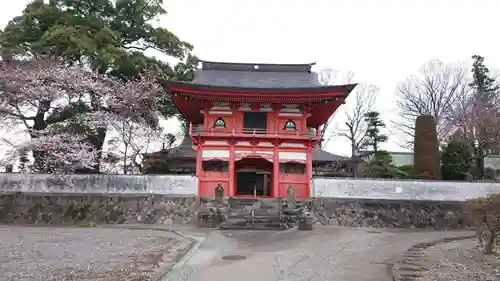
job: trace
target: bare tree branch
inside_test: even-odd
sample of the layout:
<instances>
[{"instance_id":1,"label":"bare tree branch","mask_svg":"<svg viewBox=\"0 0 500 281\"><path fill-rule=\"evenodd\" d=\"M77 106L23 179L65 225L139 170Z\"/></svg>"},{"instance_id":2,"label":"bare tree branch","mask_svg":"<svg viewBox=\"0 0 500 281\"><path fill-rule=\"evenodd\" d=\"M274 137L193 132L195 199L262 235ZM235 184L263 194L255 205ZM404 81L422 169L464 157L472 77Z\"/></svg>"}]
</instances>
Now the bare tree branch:
<instances>
[{"instance_id":1,"label":"bare tree branch","mask_svg":"<svg viewBox=\"0 0 500 281\"><path fill-rule=\"evenodd\" d=\"M117 135L108 141L110 149L106 157L108 161L108 164L112 164L113 168L120 167L123 174L134 173L142 173L143 161L143 155L159 148L160 143L170 148L176 140L177 136L170 134L165 134L161 127L154 128L138 123L131 119L122 119L112 123L111 126Z\"/></svg>"},{"instance_id":2,"label":"bare tree branch","mask_svg":"<svg viewBox=\"0 0 500 281\"><path fill-rule=\"evenodd\" d=\"M319 71L318 76L318 80L321 85L335 85L348 84L353 83L354 79L355 73L350 71L344 72L344 71L329 69L331 68L327 68ZM322 130L322 140L321 146L325 147L328 142L332 139L333 134L328 132L328 131L337 112L331 116L327 122L323 125Z\"/></svg>"},{"instance_id":3,"label":"bare tree branch","mask_svg":"<svg viewBox=\"0 0 500 281\"><path fill-rule=\"evenodd\" d=\"M345 112L346 120L342 127L340 125L339 131L335 135L348 139L351 144L351 155L354 155L359 149L366 137L368 125L365 119L365 115L369 112L374 110L377 96L379 92L379 88L376 86L362 83L358 85L353 93L348 97Z\"/></svg>"},{"instance_id":4,"label":"bare tree branch","mask_svg":"<svg viewBox=\"0 0 500 281\"><path fill-rule=\"evenodd\" d=\"M411 75L403 82L397 85L396 91L399 120L393 121L393 125L406 135L413 139L414 133L414 125L417 117L421 115L431 115L436 119L438 136L441 140L450 134L453 126L446 122L446 117L449 113L452 105L457 101L458 97L469 91L468 70L464 67L446 64L438 60L434 60L425 64L421 67L418 75Z\"/></svg>"}]
</instances>

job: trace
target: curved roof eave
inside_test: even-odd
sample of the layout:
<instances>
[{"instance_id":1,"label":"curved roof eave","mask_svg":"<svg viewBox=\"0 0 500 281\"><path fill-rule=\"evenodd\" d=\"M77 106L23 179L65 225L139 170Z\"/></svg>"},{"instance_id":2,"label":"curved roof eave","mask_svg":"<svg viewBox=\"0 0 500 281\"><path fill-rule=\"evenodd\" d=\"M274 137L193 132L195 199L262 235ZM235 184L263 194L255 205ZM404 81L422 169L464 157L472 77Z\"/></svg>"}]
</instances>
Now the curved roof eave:
<instances>
[{"instance_id":1,"label":"curved roof eave","mask_svg":"<svg viewBox=\"0 0 500 281\"><path fill-rule=\"evenodd\" d=\"M316 62L306 63L288 64L284 64L264 63L253 63L241 62L237 63L231 62L221 62L205 60L199 60L200 62L205 63L219 64L230 65L252 65L250 66L256 65L281 66L312 66L316 65Z\"/></svg>"},{"instance_id":2,"label":"curved roof eave","mask_svg":"<svg viewBox=\"0 0 500 281\"><path fill-rule=\"evenodd\" d=\"M210 85L196 84L189 82L176 82L163 80L159 82L164 86L170 90L176 91L189 90L203 90L219 92L249 93L300 93L302 94L307 93L323 93L343 91L347 95L358 85L356 84L335 85L315 87L287 88L258 88L236 87L227 87Z\"/></svg>"}]
</instances>

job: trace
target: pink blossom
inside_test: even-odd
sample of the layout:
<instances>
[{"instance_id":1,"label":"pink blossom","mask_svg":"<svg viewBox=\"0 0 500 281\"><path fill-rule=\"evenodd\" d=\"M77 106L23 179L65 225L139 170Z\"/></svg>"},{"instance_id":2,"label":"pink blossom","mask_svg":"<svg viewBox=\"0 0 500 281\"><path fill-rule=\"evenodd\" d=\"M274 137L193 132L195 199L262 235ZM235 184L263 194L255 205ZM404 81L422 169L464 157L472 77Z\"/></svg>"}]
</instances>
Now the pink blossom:
<instances>
[{"instance_id":1,"label":"pink blossom","mask_svg":"<svg viewBox=\"0 0 500 281\"><path fill-rule=\"evenodd\" d=\"M64 133L52 134L48 133L39 136L27 144L23 149L29 149L35 151L42 151L46 153L46 157L43 163L45 165L44 169L58 173L65 173L72 172L77 169L87 168L91 168L96 164L95 160L97 155L91 144L87 142L85 138L72 133Z\"/></svg>"},{"instance_id":2,"label":"pink blossom","mask_svg":"<svg viewBox=\"0 0 500 281\"><path fill-rule=\"evenodd\" d=\"M25 61L0 62L0 117L7 121L24 125L32 140L21 148L36 151L43 151L47 159L43 163L45 169L71 172L79 167L84 168L97 164L95 159L98 154L95 147L85 141L88 136L72 133L72 125L83 125L91 131L98 128L105 129L110 128L113 124L130 118L139 123L156 124L156 116L152 108L165 97L165 93L155 80L145 77L126 82L93 72L80 66L70 66L57 61L46 59Z\"/></svg>"}]
</instances>

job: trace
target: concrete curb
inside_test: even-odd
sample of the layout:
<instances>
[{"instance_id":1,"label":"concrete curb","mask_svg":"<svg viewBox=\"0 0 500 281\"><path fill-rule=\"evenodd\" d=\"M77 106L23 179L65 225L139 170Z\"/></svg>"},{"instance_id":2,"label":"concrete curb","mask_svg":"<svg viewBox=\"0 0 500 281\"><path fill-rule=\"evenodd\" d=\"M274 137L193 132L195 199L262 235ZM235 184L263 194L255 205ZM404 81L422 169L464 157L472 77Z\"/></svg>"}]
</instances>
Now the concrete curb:
<instances>
[{"instance_id":1,"label":"concrete curb","mask_svg":"<svg viewBox=\"0 0 500 281\"><path fill-rule=\"evenodd\" d=\"M190 252L197 243L198 242L194 239L181 235L182 236L190 240L190 243L185 247L179 251L176 255L175 259L175 263L165 267L153 277L151 281L159 281L164 279L164 277L168 275L176 266L183 258L185 256Z\"/></svg>"},{"instance_id":2,"label":"concrete curb","mask_svg":"<svg viewBox=\"0 0 500 281\"><path fill-rule=\"evenodd\" d=\"M464 240L473 238L477 237L474 235L467 235L469 236L464 236L444 238L438 239L431 242L418 244L409 249L403 254L403 258L394 264L392 268L392 281L409 281L416 280L422 277L422 273L430 270L424 264L424 259L427 249L438 244L451 242L459 240Z\"/></svg>"},{"instance_id":3,"label":"concrete curb","mask_svg":"<svg viewBox=\"0 0 500 281\"><path fill-rule=\"evenodd\" d=\"M109 226L104 225L98 227L109 228L114 228L136 230L150 230L157 231L170 232L189 240L189 242L187 246L179 250L176 254L173 263L169 265L165 265L159 269L159 271L152 277L151 281L158 281L163 280L163 278L169 274L177 265L195 246L199 244L197 240L190 237L185 236L180 232L176 230L172 230L167 228L154 227L132 226L128 226L125 224L121 225L117 225Z\"/></svg>"}]
</instances>

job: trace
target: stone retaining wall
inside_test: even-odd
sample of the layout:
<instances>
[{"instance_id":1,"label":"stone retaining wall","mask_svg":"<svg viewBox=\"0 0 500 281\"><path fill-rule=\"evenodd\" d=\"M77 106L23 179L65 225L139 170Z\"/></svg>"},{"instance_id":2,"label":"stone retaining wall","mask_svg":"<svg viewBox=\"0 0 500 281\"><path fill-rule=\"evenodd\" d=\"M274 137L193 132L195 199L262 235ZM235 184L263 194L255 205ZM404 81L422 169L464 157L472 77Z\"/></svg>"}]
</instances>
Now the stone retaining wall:
<instances>
[{"instance_id":1,"label":"stone retaining wall","mask_svg":"<svg viewBox=\"0 0 500 281\"><path fill-rule=\"evenodd\" d=\"M395 228L422 228L445 229L458 229L470 227L466 213L463 212L462 202L421 201L413 200L391 200L369 199L349 199L327 198L316 198L313 202L315 216L322 224L352 227L372 227Z\"/></svg>"},{"instance_id":2,"label":"stone retaining wall","mask_svg":"<svg viewBox=\"0 0 500 281\"><path fill-rule=\"evenodd\" d=\"M76 224L89 223L104 224L143 223L166 224L178 223L182 224L194 222L205 215L209 219L214 211L209 208L200 208L200 202L193 196L172 195L118 194L77 194L17 193L7 194L3 193L0 197L0 223L31 224ZM315 198L311 204L315 217L323 224L353 227L383 227L414 228L455 229L465 228L469 226L466 215L462 208L462 202L450 202L405 200L356 199L321 198ZM198 221L199 225L213 225L208 222Z\"/></svg>"},{"instance_id":3,"label":"stone retaining wall","mask_svg":"<svg viewBox=\"0 0 500 281\"><path fill-rule=\"evenodd\" d=\"M90 223L103 224L120 224L137 223L168 224L177 223L184 224L194 221L197 204L194 196L154 195L144 195L82 194L76 194L16 193L0 195L0 222L4 223L27 224L65 224L74 225Z\"/></svg>"}]
</instances>

